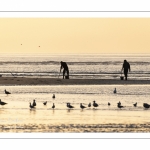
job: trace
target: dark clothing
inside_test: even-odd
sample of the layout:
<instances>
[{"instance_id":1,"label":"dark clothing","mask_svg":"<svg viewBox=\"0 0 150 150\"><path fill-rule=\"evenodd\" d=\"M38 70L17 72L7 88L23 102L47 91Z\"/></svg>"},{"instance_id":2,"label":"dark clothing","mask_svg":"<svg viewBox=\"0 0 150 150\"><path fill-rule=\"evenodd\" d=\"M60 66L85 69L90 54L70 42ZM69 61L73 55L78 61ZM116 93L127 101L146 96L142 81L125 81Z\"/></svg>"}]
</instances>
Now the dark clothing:
<instances>
[{"instance_id":1,"label":"dark clothing","mask_svg":"<svg viewBox=\"0 0 150 150\"><path fill-rule=\"evenodd\" d=\"M125 78L127 80L128 71L130 71L130 64L126 61L124 61L122 68L123 70L124 68L124 72Z\"/></svg>"},{"instance_id":2,"label":"dark clothing","mask_svg":"<svg viewBox=\"0 0 150 150\"><path fill-rule=\"evenodd\" d=\"M126 79L127 80L128 69L124 69L125 80Z\"/></svg>"},{"instance_id":3,"label":"dark clothing","mask_svg":"<svg viewBox=\"0 0 150 150\"><path fill-rule=\"evenodd\" d=\"M69 80L69 70L67 65L66 62L61 62L60 73L62 68L63 70L63 80L66 72L67 72L67 76Z\"/></svg>"},{"instance_id":4,"label":"dark clothing","mask_svg":"<svg viewBox=\"0 0 150 150\"><path fill-rule=\"evenodd\" d=\"M67 66L66 62L61 62L61 69L64 68L66 70L68 70L68 66Z\"/></svg>"},{"instance_id":5,"label":"dark clothing","mask_svg":"<svg viewBox=\"0 0 150 150\"><path fill-rule=\"evenodd\" d=\"M130 71L130 64L126 61L125 63L124 61L123 68L127 70L129 69Z\"/></svg>"}]
</instances>

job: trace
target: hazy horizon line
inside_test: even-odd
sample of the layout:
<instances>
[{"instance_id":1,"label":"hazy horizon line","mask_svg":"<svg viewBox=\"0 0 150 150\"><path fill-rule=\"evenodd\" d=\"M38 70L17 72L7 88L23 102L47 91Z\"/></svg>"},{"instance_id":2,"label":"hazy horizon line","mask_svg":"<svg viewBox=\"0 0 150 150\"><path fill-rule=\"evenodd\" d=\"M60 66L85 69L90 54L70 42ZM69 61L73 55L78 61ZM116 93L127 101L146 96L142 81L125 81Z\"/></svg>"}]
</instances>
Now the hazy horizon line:
<instances>
[{"instance_id":1,"label":"hazy horizon line","mask_svg":"<svg viewBox=\"0 0 150 150\"><path fill-rule=\"evenodd\" d=\"M34 54L39 55L48 55L46 54L53 55L85 55L83 54L87 55L91 55L94 54L92 55L96 54L109 55L109 54L116 55L125 55L123 54L127 55L136 54L138 55L143 54L150 54L150 53L92 53L94 52L90 53L45 53L39 52L37 53L0 53L2 55L36 55Z\"/></svg>"}]
</instances>

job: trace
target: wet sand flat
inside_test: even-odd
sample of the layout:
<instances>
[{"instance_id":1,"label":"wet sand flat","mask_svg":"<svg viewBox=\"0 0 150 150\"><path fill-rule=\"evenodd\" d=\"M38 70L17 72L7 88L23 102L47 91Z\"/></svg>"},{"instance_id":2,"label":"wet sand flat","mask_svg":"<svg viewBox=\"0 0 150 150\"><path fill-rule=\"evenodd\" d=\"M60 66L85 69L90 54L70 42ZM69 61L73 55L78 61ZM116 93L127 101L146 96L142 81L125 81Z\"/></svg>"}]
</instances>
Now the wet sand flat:
<instances>
[{"instance_id":1,"label":"wet sand flat","mask_svg":"<svg viewBox=\"0 0 150 150\"><path fill-rule=\"evenodd\" d=\"M0 124L0 132L18 133L35 133L39 132L43 133L83 133L87 132L94 133L106 132L108 133L123 132L121 133L128 132L132 133L136 132L143 133L143 132L148 133L150 132L149 114L150 109L143 109L143 102L149 102L149 98L150 80L133 80L129 79L128 81L123 80L105 79L70 79L30 77L0 77L0 85L1 97L2 101L6 102L9 104L0 108L1 117ZM94 99L99 105L98 109L88 108L81 110L80 107L80 102L87 106L89 102L93 102ZM31 102L36 98L37 105L35 110L30 110L29 106L29 102ZM66 106L66 102L70 102L76 108L73 110L69 110ZM118 109L116 104L120 100L125 108L123 109ZM13 94L7 96L4 92L4 86L8 86L5 88ZM117 94L113 94L113 86L108 85L117 85ZM53 102L57 106L53 111L51 107ZM52 94L57 92L55 99L52 99ZM137 108L134 108L132 104L138 102ZM47 106L43 106L43 101L48 101ZM134 85L132 86L128 86L128 90L125 86L119 86L121 85ZM107 104L111 100L111 105L109 108ZM71 87L65 85L76 85ZM82 85L84 86L77 86Z\"/></svg>"},{"instance_id":2,"label":"wet sand flat","mask_svg":"<svg viewBox=\"0 0 150 150\"><path fill-rule=\"evenodd\" d=\"M0 83L1 87L3 85L114 85L125 85L123 84L131 85L138 84L150 84L150 80L134 80L130 79L126 81L126 80L104 79L69 79L51 78L45 78L27 77L0 77Z\"/></svg>"},{"instance_id":3,"label":"wet sand flat","mask_svg":"<svg viewBox=\"0 0 150 150\"><path fill-rule=\"evenodd\" d=\"M109 133L130 133L149 133L150 131L150 124L87 124L66 124L68 125L62 124L58 125L54 125L48 124L50 125L40 124L19 124L11 124L9 125L0 125L0 132L4 132L11 133L13 132L18 133L55 133L89 133L87 132L94 133L106 132Z\"/></svg>"}]
</instances>

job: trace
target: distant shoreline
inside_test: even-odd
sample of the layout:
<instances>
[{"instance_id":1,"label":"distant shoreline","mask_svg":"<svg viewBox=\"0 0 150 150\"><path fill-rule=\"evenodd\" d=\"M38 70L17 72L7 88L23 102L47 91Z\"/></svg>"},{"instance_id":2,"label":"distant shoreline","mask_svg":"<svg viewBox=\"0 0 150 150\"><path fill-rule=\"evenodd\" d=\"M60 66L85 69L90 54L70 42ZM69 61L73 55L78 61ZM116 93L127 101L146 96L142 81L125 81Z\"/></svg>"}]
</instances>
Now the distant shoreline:
<instances>
[{"instance_id":1,"label":"distant shoreline","mask_svg":"<svg viewBox=\"0 0 150 150\"><path fill-rule=\"evenodd\" d=\"M107 79L71 79L53 78L46 78L28 77L0 77L0 85L2 86L6 86L25 85L132 85L137 84L142 85L146 85L150 84L150 80L136 80L130 79L126 81L125 80Z\"/></svg>"}]
</instances>

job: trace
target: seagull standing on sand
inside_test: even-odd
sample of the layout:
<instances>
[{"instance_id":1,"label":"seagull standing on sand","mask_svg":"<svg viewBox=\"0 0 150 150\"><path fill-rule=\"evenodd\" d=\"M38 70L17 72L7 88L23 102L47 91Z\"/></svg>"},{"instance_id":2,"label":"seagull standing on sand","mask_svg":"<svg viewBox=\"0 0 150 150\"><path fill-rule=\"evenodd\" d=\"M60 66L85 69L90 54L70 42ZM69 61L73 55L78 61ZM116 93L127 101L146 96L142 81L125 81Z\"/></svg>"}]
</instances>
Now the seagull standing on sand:
<instances>
[{"instance_id":1,"label":"seagull standing on sand","mask_svg":"<svg viewBox=\"0 0 150 150\"><path fill-rule=\"evenodd\" d=\"M71 109L72 108L73 108L75 107L69 104L71 103L67 103L67 107Z\"/></svg>"},{"instance_id":2,"label":"seagull standing on sand","mask_svg":"<svg viewBox=\"0 0 150 150\"><path fill-rule=\"evenodd\" d=\"M143 103L143 107L146 108L150 108L150 105L146 103Z\"/></svg>"},{"instance_id":3,"label":"seagull standing on sand","mask_svg":"<svg viewBox=\"0 0 150 150\"><path fill-rule=\"evenodd\" d=\"M114 94L117 93L116 88L114 90Z\"/></svg>"},{"instance_id":4,"label":"seagull standing on sand","mask_svg":"<svg viewBox=\"0 0 150 150\"><path fill-rule=\"evenodd\" d=\"M4 105L8 103L6 103L1 101L1 98L0 101L0 105Z\"/></svg>"},{"instance_id":5,"label":"seagull standing on sand","mask_svg":"<svg viewBox=\"0 0 150 150\"><path fill-rule=\"evenodd\" d=\"M52 98L55 99L55 94L53 94Z\"/></svg>"},{"instance_id":6,"label":"seagull standing on sand","mask_svg":"<svg viewBox=\"0 0 150 150\"><path fill-rule=\"evenodd\" d=\"M88 107L91 107L91 103L90 104L89 102Z\"/></svg>"},{"instance_id":7,"label":"seagull standing on sand","mask_svg":"<svg viewBox=\"0 0 150 150\"><path fill-rule=\"evenodd\" d=\"M121 105L121 102L120 101L116 104Z\"/></svg>"},{"instance_id":8,"label":"seagull standing on sand","mask_svg":"<svg viewBox=\"0 0 150 150\"><path fill-rule=\"evenodd\" d=\"M54 102L52 107L54 110L55 107Z\"/></svg>"},{"instance_id":9,"label":"seagull standing on sand","mask_svg":"<svg viewBox=\"0 0 150 150\"><path fill-rule=\"evenodd\" d=\"M47 103L47 101L42 104L46 105Z\"/></svg>"},{"instance_id":10,"label":"seagull standing on sand","mask_svg":"<svg viewBox=\"0 0 150 150\"><path fill-rule=\"evenodd\" d=\"M29 105L31 109L34 108L33 104L32 106L30 101L30 105Z\"/></svg>"},{"instance_id":11,"label":"seagull standing on sand","mask_svg":"<svg viewBox=\"0 0 150 150\"><path fill-rule=\"evenodd\" d=\"M80 107L83 111L84 108L87 108L81 104L83 103L80 103Z\"/></svg>"},{"instance_id":12,"label":"seagull standing on sand","mask_svg":"<svg viewBox=\"0 0 150 150\"><path fill-rule=\"evenodd\" d=\"M67 107L69 108L68 104L70 103L67 103Z\"/></svg>"},{"instance_id":13,"label":"seagull standing on sand","mask_svg":"<svg viewBox=\"0 0 150 150\"><path fill-rule=\"evenodd\" d=\"M5 90L5 94L8 94L6 95L11 94L10 92L6 91L6 88Z\"/></svg>"},{"instance_id":14,"label":"seagull standing on sand","mask_svg":"<svg viewBox=\"0 0 150 150\"><path fill-rule=\"evenodd\" d=\"M132 105L135 107L137 106L137 101L135 104Z\"/></svg>"},{"instance_id":15,"label":"seagull standing on sand","mask_svg":"<svg viewBox=\"0 0 150 150\"><path fill-rule=\"evenodd\" d=\"M124 106L121 106L121 104L119 102L117 106L118 106L118 108L122 109L120 108L124 108Z\"/></svg>"},{"instance_id":16,"label":"seagull standing on sand","mask_svg":"<svg viewBox=\"0 0 150 150\"><path fill-rule=\"evenodd\" d=\"M93 100L93 105L94 107L98 107L98 104L94 101Z\"/></svg>"},{"instance_id":17,"label":"seagull standing on sand","mask_svg":"<svg viewBox=\"0 0 150 150\"><path fill-rule=\"evenodd\" d=\"M34 99L33 102L32 106L36 106L36 103Z\"/></svg>"}]
</instances>

